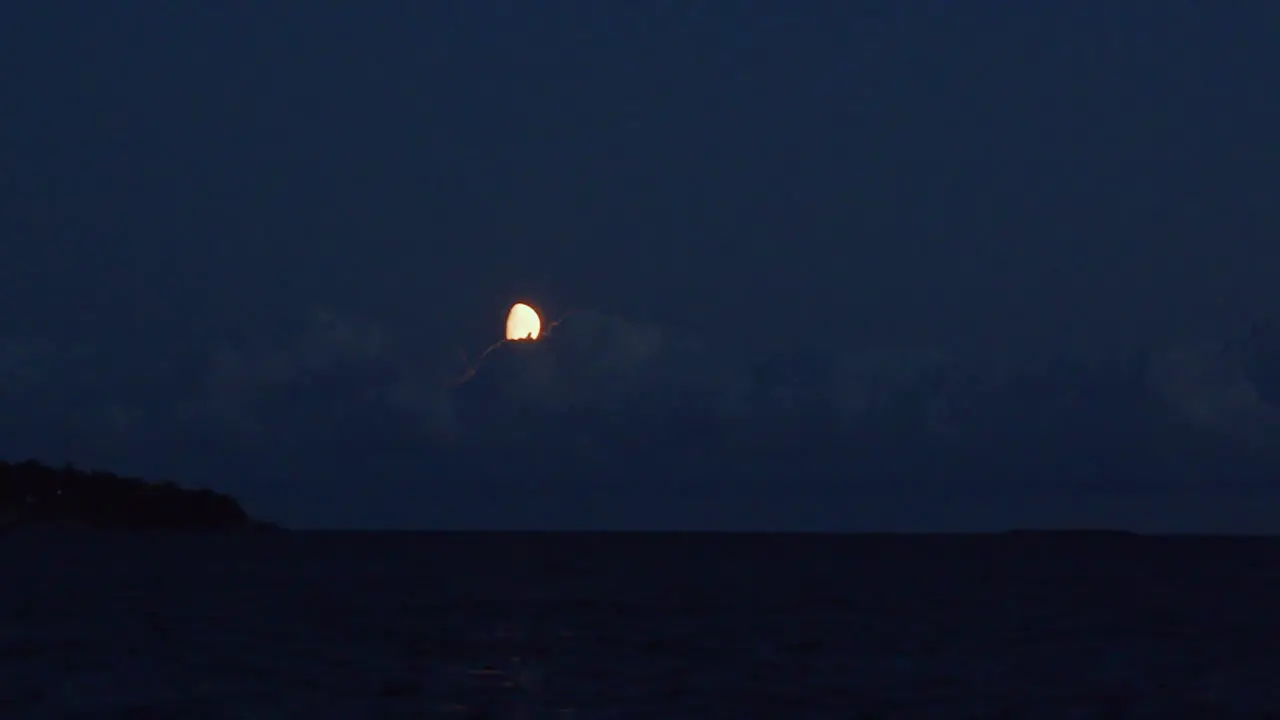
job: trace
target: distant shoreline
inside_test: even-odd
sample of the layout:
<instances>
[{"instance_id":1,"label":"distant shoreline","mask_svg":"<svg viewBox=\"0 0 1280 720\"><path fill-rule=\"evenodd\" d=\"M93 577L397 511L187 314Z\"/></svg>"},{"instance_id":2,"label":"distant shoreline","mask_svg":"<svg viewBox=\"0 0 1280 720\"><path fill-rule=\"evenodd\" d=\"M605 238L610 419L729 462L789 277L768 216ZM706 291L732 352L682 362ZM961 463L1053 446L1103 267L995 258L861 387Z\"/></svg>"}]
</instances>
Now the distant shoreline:
<instances>
[{"instance_id":1,"label":"distant shoreline","mask_svg":"<svg viewBox=\"0 0 1280 720\"><path fill-rule=\"evenodd\" d=\"M18 463L0 462L0 531L29 530L56 530L266 531L280 529L273 524L249 517L235 498L212 490L183 488L172 482L153 483L104 471L84 471L69 465L56 469L33 459Z\"/></svg>"},{"instance_id":2,"label":"distant shoreline","mask_svg":"<svg viewBox=\"0 0 1280 720\"><path fill-rule=\"evenodd\" d=\"M615 539L676 538L764 540L768 539L895 540L990 540L994 541L1027 540L1114 540L1118 542L1157 540L1255 540L1280 539L1280 534L1181 532L1141 532L1122 530L1074 529L962 531L908 531L898 532L876 531L835 531L829 532L805 531L638 530L593 530L447 529L288 528L273 526L262 529L298 535L321 536L419 536L473 538L524 537L532 539L557 539L596 538Z\"/></svg>"}]
</instances>

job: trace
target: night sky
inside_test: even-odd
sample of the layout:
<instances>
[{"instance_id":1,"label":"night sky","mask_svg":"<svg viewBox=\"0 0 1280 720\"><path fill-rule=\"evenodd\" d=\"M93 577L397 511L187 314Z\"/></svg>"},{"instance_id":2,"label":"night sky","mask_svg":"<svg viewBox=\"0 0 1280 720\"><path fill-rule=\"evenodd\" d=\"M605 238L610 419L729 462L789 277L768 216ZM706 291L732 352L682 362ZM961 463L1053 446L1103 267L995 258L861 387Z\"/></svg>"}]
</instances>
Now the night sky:
<instances>
[{"instance_id":1,"label":"night sky","mask_svg":"<svg viewBox=\"0 0 1280 720\"><path fill-rule=\"evenodd\" d=\"M1169 346L1215 340L1254 316L1280 312L1280 213L1280 4L1261 2L513 2L406 3L9 3L0 12L0 377L9 413L41 412L43 435L0 438L0 457L83 462L199 480L209 453L241 453L249 465L258 445L210 450L199 428L269 424L272 436L294 431L280 416L254 417L252 395L340 363L375 363L369 390L438 412L447 379L498 336L510 302L529 299L551 320L576 312L613 324L628 343L679 336L712 358L790 355L835 358L953 351L993 362L1024 353L1112 353L1134 344ZM280 477L223 480L251 506L300 526L389 524L381 504L405 505L390 491L362 502L369 479ZM181 424L184 439L159 449L147 433Z\"/></svg>"}]
</instances>

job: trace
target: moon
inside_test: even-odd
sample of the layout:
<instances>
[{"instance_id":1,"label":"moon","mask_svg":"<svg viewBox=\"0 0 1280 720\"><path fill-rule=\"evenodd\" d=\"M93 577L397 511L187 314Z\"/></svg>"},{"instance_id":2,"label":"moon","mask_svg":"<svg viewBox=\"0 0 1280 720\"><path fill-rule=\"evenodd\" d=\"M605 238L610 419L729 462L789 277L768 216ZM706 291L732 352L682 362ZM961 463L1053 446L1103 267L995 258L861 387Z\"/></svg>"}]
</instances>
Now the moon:
<instances>
[{"instance_id":1,"label":"moon","mask_svg":"<svg viewBox=\"0 0 1280 720\"><path fill-rule=\"evenodd\" d=\"M540 336L541 321L537 312L527 304L521 303L515 303L511 308L508 314L506 324L506 339L514 341L536 340Z\"/></svg>"}]
</instances>

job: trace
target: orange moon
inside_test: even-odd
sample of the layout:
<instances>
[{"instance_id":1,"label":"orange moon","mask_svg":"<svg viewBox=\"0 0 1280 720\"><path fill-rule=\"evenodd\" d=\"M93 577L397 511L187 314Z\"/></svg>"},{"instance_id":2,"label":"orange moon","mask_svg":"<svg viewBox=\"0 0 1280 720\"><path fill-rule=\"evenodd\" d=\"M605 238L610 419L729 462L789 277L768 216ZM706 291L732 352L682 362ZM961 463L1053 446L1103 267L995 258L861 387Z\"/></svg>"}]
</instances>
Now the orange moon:
<instances>
[{"instance_id":1,"label":"orange moon","mask_svg":"<svg viewBox=\"0 0 1280 720\"><path fill-rule=\"evenodd\" d=\"M517 303L510 308L506 323L506 340L535 340L539 337L541 328L541 321L537 312L527 304Z\"/></svg>"}]
</instances>

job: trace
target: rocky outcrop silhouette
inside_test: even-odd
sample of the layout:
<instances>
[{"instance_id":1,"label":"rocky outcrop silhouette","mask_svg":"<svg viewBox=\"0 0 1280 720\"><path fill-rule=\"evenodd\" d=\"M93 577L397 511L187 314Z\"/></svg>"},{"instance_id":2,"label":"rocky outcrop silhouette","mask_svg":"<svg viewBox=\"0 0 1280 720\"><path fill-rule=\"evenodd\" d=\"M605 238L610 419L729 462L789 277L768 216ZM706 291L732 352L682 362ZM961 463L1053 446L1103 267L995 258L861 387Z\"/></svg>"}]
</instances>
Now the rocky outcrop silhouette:
<instances>
[{"instance_id":1,"label":"rocky outcrop silhouette","mask_svg":"<svg viewBox=\"0 0 1280 720\"><path fill-rule=\"evenodd\" d=\"M0 462L0 527L66 527L108 529L218 530L222 529L269 528L269 524L252 520L233 497L209 490L193 490L182 488L171 482L149 483L137 478L124 477L108 472L79 470L73 467L54 468L33 460L17 463Z\"/></svg>"}]
</instances>

